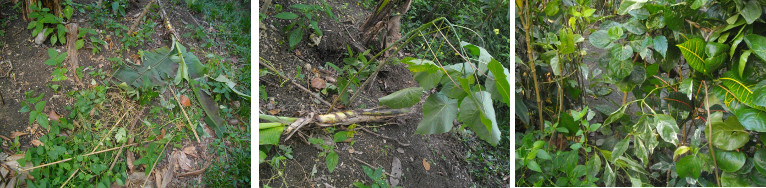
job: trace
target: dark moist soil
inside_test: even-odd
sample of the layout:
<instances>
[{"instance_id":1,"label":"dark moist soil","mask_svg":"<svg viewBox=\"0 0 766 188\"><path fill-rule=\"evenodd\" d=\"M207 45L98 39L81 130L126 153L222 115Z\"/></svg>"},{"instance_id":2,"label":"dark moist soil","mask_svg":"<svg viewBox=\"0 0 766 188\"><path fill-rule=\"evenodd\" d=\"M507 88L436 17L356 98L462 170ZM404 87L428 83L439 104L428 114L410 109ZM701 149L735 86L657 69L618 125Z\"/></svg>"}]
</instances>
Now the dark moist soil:
<instances>
[{"instance_id":1,"label":"dark moist soil","mask_svg":"<svg viewBox=\"0 0 766 188\"><path fill-rule=\"evenodd\" d=\"M285 185L292 187L353 187L352 183L361 182L370 185L372 180L362 171L362 162L372 165L372 169L382 167L385 172L392 173L392 162L396 158L401 161L402 173L399 185L406 187L466 187L476 185L496 187L500 185L486 185L472 180L465 154L470 150L462 142L460 134L455 132L430 135L418 135L414 133L422 117L422 100L408 115L385 121L385 123L399 123L395 125L378 123L360 123L370 131L377 129L377 133L395 139L389 140L357 129L353 146L346 142L334 143L335 150L339 155L339 164L331 174L326 166L324 157L318 157L321 150L305 141L309 138L321 138L331 143L333 135L320 129L302 129L305 139L297 134L285 142L283 137L279 144L291 147L293 159L288 159L282 169L275 169L266 162L259 165L260 171L259 185L268 185L272 187L281 187ZM333 13L339 17L338 23L323 14L319 26L324 35L319 45L313 48L308 45L308 36L304 36L303 41L293 50L289 50L287 39L288 32L284 32L282 27L291 24L287 21L274 18L274 4L279 4L284 7L282 11L295 11L288 7L298 1L274 1L267 11L268 17L260 22L260 31L259 56L289 77L295 77L298 68L309 64L312 68L325 69L325 62L331 62L339 67L343 67L342 58L347 56L346 44L359 39L359 27L369 12L352 0L342 0L327 2L333 9ZM265 85L268 99L260 99L259 112L281 116L302 117L311 112L324 114L329 107L316 101L306 92L283 80L275 75L271 74L260 78L260 85ZM387 65L381 71L374 82L367 87L359 98L343 109L355 109L376 107L378 98L405 88L418 86L409 70L403 65ZM306 88L310 88L309 80L316 74L302 67L301 73L305 78L296 81ZM273 147L267 154L267 161L272 159L279 149ZM430 162L430 170L424 169L423 160ZM332 102L333 96L321 95L324 100ZM320 4L316 1L300 2L307 4ZM344 130L347 126L335 126L339 130ZM397 141L411 145L402 147ZM279 178L278 171L282 171L283 176ZM390 176L386 176L385 180L389 183ZM311 173L315 167L317 173ZM347 8L342 8L345 3Z\"/></svg>"},{"instance_id":2,"label":"dark moist soil","mask_svg":"<svg viewBox=\"0 0 766 188\"><path fill-rule=\"evenodd\" d=\"M48 58L48 49L53 48L62 53L67 51L66 45L59 44L51 46L49 38L40 45L35 44L30 30L26 29L28 22L22 19L22 14L6 1L0 1L0 18L17 17L6 24L6 28L0 28L5 32L5 36L1 37L0 62L10 62L13 67L9 76L0 78L0 91L4 103L0 105L0 136L10 138L13 132L28 133L31 127L28 122L29 114L19 112L25 99L25 92L32 91L35 97L44 94L42 100L46 101L44 114L52 110L63 117L67 117L70 112L65 110L65 106L73 104L76 100L67 96L67 92L85 89L93 81L102 84L103 78L90 76L88 72L102 69L109 79L117 64L106 59L114 57L123 57L123 62L128 57L135 63L134 55L140 50L152 50L164 46L171 47L171 33L163 26L158 7L147 13L145 20L151 19L158 24L153 28L155 32L140 46L124 51L122 56L118 50L123 46L111 30L107 31L105 27L96 27L87 12L81 13L75 9L71 22L77 23L80 28L96 29L102 33L97 36L86 35L86 37L98 37L107 42L108 47L102 46L100 53L92 54L92 43L88 39L82 49L78 50L79 66L83 68L92 67L83 71L82 87L75 82L74 70L67 70L68 80L56 82L52 82L52 73L55 67L43 64ZM217 45L211 48L201 48L204 41L182 37L193 31L191 27L203 26L210 34L216 32L210 23L206 22L201 14L188 9L185 3L173 4L167 1L162 1L172 26L180 36L180 42L196 55L204 65L208 59L206 55L211 53L230 58L225 61L234 61L235 69L242 68L242 60L229 56L223 48L224 41L212 35L207 36L214 40ZM192 146L196 148L199 157L190 157L192 169L202 169L207 162L211 163L219 157L208 153L208 145L214 138L202 138L202 142L190 141L185 137L179 144L183 147ZM117 22L128 27L134 23L149 0L135 0L127 7L125 17L116 19ZM187 187L200 186L204 172L203 175L193 175L173 178L170 184L174 187ZM159 106L159 102L155 100L143 111L141 119L158 123L164 121L161 117L153 117L149 110L152 106ZM155 170L167 169L169 155L180 148L167 147ZM30 140L38 139L38 135L19 136L22 151L32 147ZM16 152L10 150L11 141L0 138L0 152L11 154ZM74 0L75 3L86 5L94 4L97 0ZM173 98L169 90L162 94L166 99ZM49 84L61 85L56 93ZM181 170L175 164L176 175L187 172ZM0 75L4 75L8 71L3 64ZM143 169L137 167L134 171L143 175ZM63 62L64 67L69 68L69 59ZM141 183L132 182L130 186L140 186ZM141 126L140 120L133 126ZM152 182L146 183L154 185L153 178L149 178ZM167 125L168 129L176 125ZM115 88L108 91L115 92ZM218 104L231 106L231 104ZM134 174L132 170L128 175Z\"/></svg>"}]
</instances>

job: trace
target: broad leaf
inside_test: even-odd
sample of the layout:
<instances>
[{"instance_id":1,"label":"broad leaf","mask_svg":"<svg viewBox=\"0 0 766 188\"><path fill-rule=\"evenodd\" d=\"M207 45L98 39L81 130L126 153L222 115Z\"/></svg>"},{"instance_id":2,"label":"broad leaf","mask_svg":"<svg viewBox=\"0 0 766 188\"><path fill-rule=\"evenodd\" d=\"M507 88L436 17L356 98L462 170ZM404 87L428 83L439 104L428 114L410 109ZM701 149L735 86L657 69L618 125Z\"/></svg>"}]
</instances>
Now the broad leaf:
<instances>
[{"instance_id":1,"label":"broad leaf","mask_svg":"<svg viewBox=\"0 0 766 188\"><path fill-rule=\"evenodd\" d=\"M606 48L611 44L612 40L606 30L599 30L592 33L589 38L590 42L593 46L601 49L605 49Z\"/></svg>"},{"instance_id":2,"label":"broad leaf","mask_svg":"<svg viewBox=\"0 0 766 188\"><path fill-rule=\"evenodd\" d=\"M760 132L766 132L766 112L756 109L745 106L740 106L734 113L737 118L742 125L748 130Z\"/></svg>"},{"instance_id":3,"label":"broad leaf","mask_svg":"<svg viewBox=\"0 0 766 188\"><path fill-rule=\"evenodd\" d=\"M705 51L705 68L703 73L711 73L717 70L723 63L723 62L727 60L727 53L729 50L729 46L725 44L711 42L706 44Z\"/></svg>"},{"instance_id":4,"label":"broad leaf","mask_svg":"<svg viewBox=\"0 0 766 188\"><path fill-rule=\"evenodd\" d=\"M665 36L658 36L654 38L653 43L653 48L658 52L664 57L666 56L666 55L668 44L667 40Z\"/></svg>"},{"instance_id":5,"label":"broad leaf","mask_svg":"<svg viewBox=\"0 0 766 188\"><path fill-rule=\"evenodd\" d=\"M680 131L676 122L674 118L668 115L664 114L656 114L655 119L657 124L657 128L656 129L662 139L667 142L671 143L675 145L678 145L679 140L677 135Z\"/></svg>"},{"instance_id":6,"label":"broad leaf","mask_svg":"<svg viewBox=\"0 0 766 188\"><path fill-rule=\"evenodd\" d=\"M179 65L169 58L174 55L171 50L166 47L162 47L152 51L144 51L142 58L142 64L135 66L129 66L125 64L119 68L115 74L115 77L121 81L125 82L133 87L142 88L143 83L148 83L148 87L162 86L167 84L171 76L176 74L174 73Z\"/></svg>"},{"instance_id":7,"label":"broad leaf","mask_svg":"<svg viewBox=\"0 0 766 188\"><path fill-rule=\"evenodd\" d=\"M633 57L633 49L631 46L627 45L623 46L616 46L611 49L610 52L612 56L612 58L619 61L628 60Z\"/></svg>"},{"instance_id":8,"label":"broad leaf","mask_svg":"<svg viewBox=\"0 0 766 188\"><path fill-rule=\"evenodd\" d=\"M617 110L611 113L604 122L602 126L606 126L618 120L624 115L626 108L627 105L623 105L625 106L622 106Z\"/></svg>"},{"instance_id":9,"label":"broad leaf","mask_svg":"<svg viewBox=\"0 0 766 188\"><path fill-rule=\"evenodd\" d=\"M579 129L580 124L574 120L572 116L568 113L566 113L562 112L560 115L559 122L559 126L562 127L566 128L568 130L568 134L567 135L571 136L575 134Z\"/></svg>"},{"instance_id":10,"label":"broad leaf","mask_svg":"<svg viewBox=\"0 0 766 188\"><path fill-rule=\"evenodd\" d=\"M746 160L746 156L741 152L728 151L716 150L715 153L717 164L720 169L725 172L734 172L740 169L745 164Z\"/></svg>"},{"instance_id":11,"label":"broad leaf","mask_svg":"<svg viewBox=\"0 0 766 188\"><path fill-rule=\"evenodd\" d=\"M735 117L729 117L725 122L721 120L723 115L721 112L716 112L710 115L709 121L712 125L713 130L712 135L712 145L723 150L730 151L739 148L743 146L748 142L749 138L748 132L744 130L744 128ZM707 128L705 133L708 134Z\"/></svg>"},{"instance_id":12,"label":"broad leaf","mask_svg":"<svg viewBox=\"0 0 766 188\"><path fill-rule=\"evenodd\" d=\"M277 126L279 127L274 127L266 129L260 129L258 130L259 136L259 145L277 145L283 132L284 128L283 126Z\"/></svg>"},{"instance_id":13,"label":"broad leaf","mask_svg":"<svg viewBox=\"0 0 766 188\"><path fill-rule=\"evenodd\" d=\"M611 162L615 162L618 157L620 156L628 149L630 141L630 138L628 137L617 143L614 147L611 154L612 154L610 160Z\"/></svg>"},{"instance_id":14,"label":"broad leaf","mask_svg":"<svg viewBox=\"0 0 766 188\"><path fill-rule=\"evenodd\" d=\"M521 121L527 124L529 124L529 112L527 107L521 99L518 93L516 94L515 95L515 113L517 117L521 119Z\"/></svg>"},{"instance_id":15,"label":"broad leaf","mask_svg":"<svg viewBox=\"0 0 766 188\"><path fill-rule=\"evenodd\" d=\"M751 24L762 15L762 7L759 2L760 1L754 0L749 0L742 9L740 13L743 17L746 20L747 24Z\"/></svg>"},{"instance_id":16,"label":"broad leaf","mask_svg":"<svg viewBox=\"0 0 766 188\"><path fill-rule=\"evenodd\" d=\"M621 61L610 61L610 62L607 68L608 68L609 74L612 79L616 81L622 80L630 75L634 69L633 63L629 60L623 60Z\"/></svg>"},{"instance_id":17,"label":"broad leaf","mask_svg":"<svg viewBox=\"0 0 766 188\"><path fill-rule=\"evenodd\" d=\"M454 120L458 111L457 100L447 98L443 93L436 93L429 96L423 105L423 113L424 117L418 125L416 132L418 134L436 134L448 132L452 128Z\"/></svg>"},{"instance_id":18,"label":"broad leaf","mask_svg":"<svg viewBox=\"0 0 766 188\"><path fill-rule=\"evenodd\" d=\"M676 171L678 175L680 178L691 177L696 179L700 176L702 168L702 161L697 157L693 155L687 155L676 162Z\"/></svg>"},{"instance_id":19,"label":"broad leaf","mask_svg":"<svg viewBox=\"0 0 766 188\"><path fill-rule=\"evenodd\" d=\"M284 19L289 19L287 20L294 19L298 18L298 15L294 13L290 12L282 12L276 15L274 15L275 18Z\"/></svg>"},{"instance_id":20,"label":"broad leaf","mask_svg":"<svg viewBox=\"0 0 766 188\"><path fill-rule=\"evenodd\" d=\"M338 155L335 151L331 151L326 157L326 164L329 172L332 173L338 164L339 160L339 156Z\"/></svg>"},{"instance_id":21,"label":"broad leaf","mask_svg":"<svg viewBox=\"0 0 766 188\"><path fill-rule=\"evenodd\" d=\"M608 35L612 41L617 40L621 38L622 38L624 32L621 26L617 25L618 26L614 26L608 29Z\"/></svg>"},{"instance_id":22,"label":"broad leaf","mask_svg":"<svg viewBox=\"0 0 766 188\"><path fill-rule=\"evenodd\" d=\"M496 120L494 108L492 104L491 95L485 91L478 92L475 92L462 100L460 108L458 119L473 131L475 132L478 137L486 141L495 147L500 139L501 134L498 126Z\"/></svg>"},{"instance_id":23,"label":"broad leaf","mask_svg":"<svg viewBox=\"0 0 766 188\"><path fill-rule=\"evenodd\" d=\"M300 27L296 27L298 28L293 29L291 33L289 34L288 41L290 50L291 50L296 47L299 42L303 39L303 29Z\"/></svg>"},{"instance_id":24,"label":"broad leaf","mask_svg":"<svg viewBox=\"0 0 766 188\"><path fill-rule=\"evenodd\" d=\"M609 164L610 163L605 163L606 168L605 169L604 175L606 176L604 180L605 186L610 187L614 187L615 185L616 179L616 175Z\"/></svg>"},{"instance_id":25,"label":"broad leaf","mask_svg":"<svg viewBox=\"0 0 766 188\"><path fill-rule=\"evenodd\" d=\"M462 41L460 43L463 48L467 49L474 58L473 59L477 60L478 64L477 63L480 74L484 74L488 69L488 65L490 61L494 60L493 58L487 50L481 47ZM570 30L567 39L572 41L561 41L562 43L567 42L567 48L571 47L573 53L574 49L574 39ZM561 49L558 50L562 53L561 50Z\"/></svg>"},{"instance_id":26,"label":"broad leaf","mask_svg":"<svg viewBox=\"0 0 766 188\"><path fill-rule=\"evenodd\" d=\"M761 148L757 150L754 155L753 160L754 165L758 172L759 172L762 174L766 175L766 149L762 148Z\"/></svg>"},{"instance_id":27,"label":"broad leaf","mask_svg":"<svg viewBox=\"0 0 766 188\"><path fill-rule=\"evenodd\" d=\"M625 0L621 2L617 11L618 14L620 15L624 15L630 11L632 10L641 8L648 0Z\"/></svg>"},{"instance_id":28,"label":"broad leaf","mask_svg":"<svg viewBox=\"0 0 766 188\"><path fill-rule=\"evenodd\" d=\"M423 93L423 88L419 87L409 87L411 88L406 88L385 96L378 99L380 105L384 105L390 108L396 109L401 108L408 108L416 104L420 101L420 97Z\"/></svg>"},{"instance_id":29,"label":"broad leaf","mask_svg":"<svg viewBox=\"0 0 766 188\"><path fill-rule=\"evenodd\" d=\"M626 30L630 31L629 32L637 35L641 35L645 33L647 28L646 27L645 25L638 20L634 19L631 19L631 20L624 24L623 24Z\"/></svg>"},{"instance_id":30,"label":"broad leaf","mask_svg":"<svg viewBox=\"0 0 766 188\"><path fill-rule=\"evenodd\" d=\"M677 109L679 109L685 111L690 111L693 109L691 101L686 95L680 92L671 92L665 97L664 98L668 104Z\"/></svg>"},{"instance_id":31,"label":"broad leaf","mask_svg":"<svg viewBox=\"0 0 766 188\"><path fill-rule=\"evenodd\" d=\"M678 159L676 158L684 154L690 150L691 148L687 146L681 146L677 148L674 152L673 156L673 160L674 160Z\"/></svg>"},{"instance_id":32,"label":"broad leaf","mask_svg":"<svg viewBox=\"0 0 766 188\"><path fill-rule=\"evenodd\" d=\"M753 34L749 34L744 37L744 40L752 52L753 53L763 61L766 61L766 37L760 36L762 35Z\"/></svg>"},{"instance_id":33,"label":"broad leaf","mask_svg":"<svg viewBox=\"0 0 766 188\"><path fill-rule=\"evenodd\" d=\"M500 99L510 107L510 82L511 76L510 78L509 70L502 65L497 61L493 59L488 65L488 67L491 73L491 77L496 81L492 82L488 80L488 83L492 83L496 84L495 85L496 93L500 94ZM487 89L490 90L489 85L487 83ZM494 98L494 93L493 96Z\"/></svg>"},{"instance_id":34,"label":"broad leaf","mask_svg":"<svg viewBox=\"0 0 766 188\"><path fill-rule=\"evenodd\" d=\"M686 60L689 65L695 70L706 74L708 73L705 67L705 43L702 39L698 38L694 38L676 46L681 50L683 56Z\"/></svg>"}]
</instances>

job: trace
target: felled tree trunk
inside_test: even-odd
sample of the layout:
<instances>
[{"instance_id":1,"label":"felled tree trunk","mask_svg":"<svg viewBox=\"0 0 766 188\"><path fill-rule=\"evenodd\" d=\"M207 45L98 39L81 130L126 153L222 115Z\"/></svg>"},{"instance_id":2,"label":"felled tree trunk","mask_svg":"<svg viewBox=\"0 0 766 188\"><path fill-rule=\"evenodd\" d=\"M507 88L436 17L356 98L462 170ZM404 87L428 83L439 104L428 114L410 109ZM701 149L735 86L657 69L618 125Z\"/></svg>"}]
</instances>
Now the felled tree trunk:
<instances>
[{"instance_id":1,"label":"felled tree trunk","mask_svg":"<svg viewBox=\"0 0 766 188\"><path fill-rule=\"evenodd\" d=\"M41 0L28 0L24 0L23 5L22 14L23 12L23 19L26 21L32 21L28 16L29 14L33 12L31 8L34 4L36 6L40 1L43 8L44 7L50 9L52 14L56 15L57 16L62 14L61 1L63 0ZM15 0L13 1L17 1L19 0Z\"/></svg>"},{"instance_id":2,"label":"felled tree trunk","mask_svg":"<svg viewBox=\"0 0 766 188\"><path fill-rule=\"evenodd\" d=\"M380 49L384 49L387 47L392 45L402 37L400 30L401 24L401 18L410 8L412 0L381 0L359 29L362 33L362 42L368 46L374 46ZM383 56L389 56L389 51L397 49L396 45L389 50L385 52Z\"/></svg>"}]
</instances>

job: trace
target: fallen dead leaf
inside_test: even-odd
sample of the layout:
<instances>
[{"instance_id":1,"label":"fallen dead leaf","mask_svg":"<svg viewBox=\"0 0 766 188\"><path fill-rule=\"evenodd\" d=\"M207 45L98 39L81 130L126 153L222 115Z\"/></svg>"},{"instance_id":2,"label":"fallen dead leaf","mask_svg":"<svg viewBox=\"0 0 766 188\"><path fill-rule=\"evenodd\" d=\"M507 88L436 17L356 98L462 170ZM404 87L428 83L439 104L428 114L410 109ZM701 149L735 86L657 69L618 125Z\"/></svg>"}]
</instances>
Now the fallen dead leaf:
<instances>
[{"instance_id":1,"label":"fallen dead leaf","mask_svg":"<svg viewBox=\"0 0 766 188\"><path fill-rule=\"evenodd\" d=\"M181 105L184 105L182 106L187 107L191 105L190 103L190 99L185 95L181 95L180 100Z\"/></svg>"},{"instance_id":2,"label":"fallen dead leaf","mask_svg":"<svg viewBox=\"0 0 766 188\"><path fill-rule=\"evenodd\" d=\"M161 129L160 137L159 135L157 138L157 140L160 140L164 138L165 134L165 129Z\"/></svg>"},{"instance_id":3,"label":"fallen dead leaf","mask_svg":"<svg viewBox=\"0 0 766 188\"><path fill-rule=\"evenodd\" d=\"M14 139L14 138L30 134L28 133L20 132L16 131L12 131L11 136L12 139Z\"/></svg>"},{"instance_id":4,"label":"fallen dead leaf","mask_svg":"<svg viewBox=\"0 0 766 188\"><path fill-rule=\"evenodd\" d=\"M159 188L164 188L168 187L169 184L175 175L173 174L175 173L174 170L170 169L170 167L166 167L163 171L163 177L161 185L160 184Z\"/></svg>"},{"instance_id":5,"label":"fallen dead leaf","mask_svg":"<svg viewBox=\"0 0 766 188\"><path fill-rule=\"evenodd\" d=\"M190 155L196 158L199 158L197 154L196 147L192 145L190 146L186 146L188 147L183 148L183 152L188 155Z\"/></svg>"},{"instance_id":6,"label":"fallen dead leaf","mask_svg":"<svg viewBox=\"0 0 766 188\"><path fill-rule=\"evenodd\" d=\"M313 77L311 81L311 87L318 89L322 89L326 87L326 81L319 77Z\"/></svg>"},{"instance_id":7,"label":"fallen dead leaf","mask_svg":"<svg viewBox=\"0 0 766 188\"><path fill-rule=\"evenodd\" d=\"M426 171L429 171L430 169L430 164L424 157L422 161L424 167Z\"/></svg>"},{"instance_id":8,"label":"fallen dead leaf","mask_svg":"<svg viewBox=\"0 0 766 188\"><path fill-rule=\"evenodd\" d=\"M177 157L179 166L185 171L189 171L193 170L191 166L192 161L182 152L178 152Z\"/></svg>"},{"instance_id":9,"label":"fallen dead leaf","mask_svg":"<svg viewBox=\"0 0 766 188\"><path fill-rule=\"evenodd\" d=\"M157 171L156 173L155 171L155 181L156 185L158 188L161 187L162 181L162 175L161 171Z\"/></svg>"},{"instance_id":10,"label":"fallen dead leaf","mask_svg":"<svg viewBox=\"0 0 766 188\"><path fill-rule=\"evenodd\" d=\"M348 149L348 151L350 154L354 153L355 150L353 148L349 148L351 149Z\"/></svg>"},{"instance_id":11,"label":"fallen dead leaf","mask_svg":"<svg viewBox=\"0 0 766 188\"><path fill-rule=\"evenodd\" d=\"M50 110L48 114L48 118L53 121L58 121L60 117L54 110Z\"/></svg>"},{"instance_id":12,"label":"fallen dead leaf","mask_svg":"<svg viewBox=\"0 0 766 188\"><path fill-rule=\"evenodd\" d=\"M135 161L135 156L133 152L129 151L128 151L126 155L127 155L127 165L130 172L134 172L133 171L135 167L133 163L134 159Z\"/></svg>"},{"instance_id":13,"label":"fallen dead leaf","mask_svg":"<svg viewBox=\"0 0 766 188\"><path fill-rule=\"evenodd\" d=\"M36 139L34 140L32 140L31 143L33 146L37 147L41 145L44 145L42 142Z\"/></svg>"},{"instance_id":14,"label":"fallen dead leaf","mask_svg":"<svg viewBox=\"0 0 766 188\"><path fill-rule=\"evenodd\" d=\"M275 115L279 113L280 111L281 113L281 109L275 109L273 110L268 110L268 111L271 115Z\"/></svg>"}]
</instances>

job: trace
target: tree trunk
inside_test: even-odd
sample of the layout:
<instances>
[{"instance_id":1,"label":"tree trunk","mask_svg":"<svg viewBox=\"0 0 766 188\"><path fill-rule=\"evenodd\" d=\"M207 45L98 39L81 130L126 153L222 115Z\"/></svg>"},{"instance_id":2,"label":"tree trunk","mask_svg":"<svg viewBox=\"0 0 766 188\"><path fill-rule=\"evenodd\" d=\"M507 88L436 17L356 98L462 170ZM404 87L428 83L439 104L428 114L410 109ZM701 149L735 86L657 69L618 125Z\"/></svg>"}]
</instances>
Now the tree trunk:
<instances>
[{"instance_id":1,"label":"tree trunk","mask_svg":"<svg viewBox=\"0 0 766 188\"><path fill-rule=\"evenodd\" d=\"M362 32L362 42L367 46L372 46L382 50L392 45L402 37L400 30L401 24L401 18L410 8L412 0L384 0L379 2L376 7L361 26L359 30ZM384 53L384 58L390 55L388 51ZM394 46L391 50L394 50L398 47Z\"/></svg>"},{"instance_id":2,"label":"tree trunk","mask_svg":"<svg viewBox=\"0 0 766 188\"><path fill-rule=\"evenodd\" d=\"M42 7L50 9L49 13L54 14L52 15L58 16L62 14L63 12L61 6L61 1L63 0L42 0L41 4L43 6ZM36 6L41 0L24 0L23 5L24 8L22 10L23 15L23 19L26 21L33 21L28 16L32 11L31 6Z\"/></svg>"}]
</instances>

